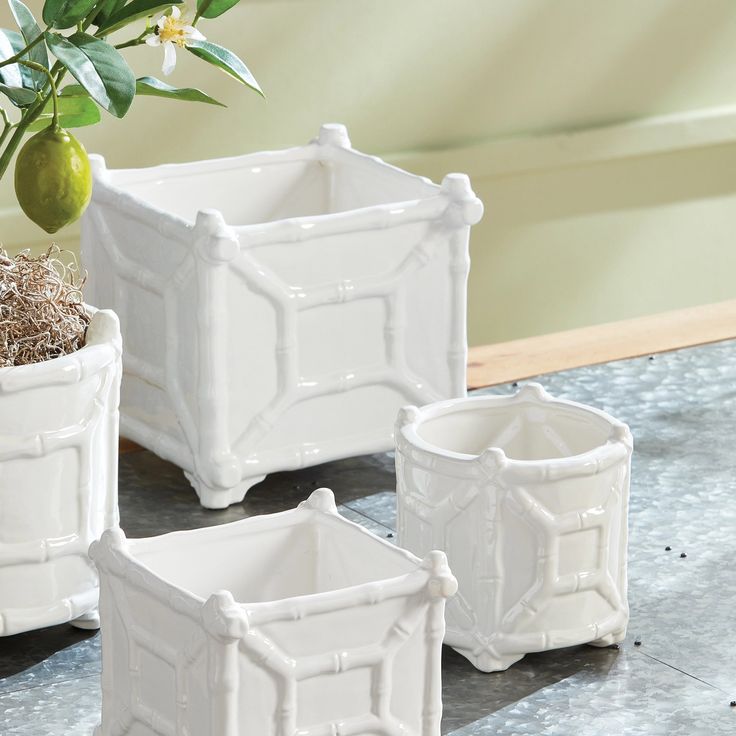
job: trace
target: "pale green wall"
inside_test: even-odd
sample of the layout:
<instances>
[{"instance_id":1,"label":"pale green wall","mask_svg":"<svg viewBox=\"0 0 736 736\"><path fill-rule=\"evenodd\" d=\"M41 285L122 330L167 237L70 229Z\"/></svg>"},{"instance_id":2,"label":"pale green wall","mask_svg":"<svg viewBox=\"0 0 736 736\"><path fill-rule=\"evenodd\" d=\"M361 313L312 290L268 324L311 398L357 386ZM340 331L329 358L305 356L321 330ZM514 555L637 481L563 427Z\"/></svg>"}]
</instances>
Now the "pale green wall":
<instances>
[{"instance_id":1,"label":"pale green wall","mask_svg":"<svg viewBox=\"0 0 736 736\"><path fill-rule=\"evenodd\" d=\"M480 343L501 341L728 299L736 296L736 144L531 174L482 182L478 192L491 203L490 219L483 243L474 246L470 296L470 338Z\"/></svg>"},{"instance_id":2,"label":"pale green wall","mask_svg":"<svg viewBox=\"0 0 736 736\"><path fill-rule=\"evenodd\" d=\"M470 312L470 343L503 340L736 296L736 249L731 244L736 221L736 128L713 143L706 138L689 144L690 112L736 104L736 2L723 0L243 0L233 12L201 27L208 37L234 49L245 59L268 93L267 103L246 92L230 79L182 53L171 83L197 85L229 104L229 110L140 98L124 122L105 117L104 125L78 131L88 150L103 153L111 166L132 166L225 155L304 142L327 120L347 123L356 146L437 178L450 169L467 170L488 212L473 234ZM684 116L675 150L590 160L516 171L492 166L505 140L531 136L548 148L566 144L549 135L674 113ZM16 215L8 179L0 185L0 237L11 249L48 240ZM161 50L141 46L129 55L139 74L160 75ZM73 246L77 233L72 228L61 240ZM27 2L40 17L41 0ZM4 9L0 23L11 24Z\"/></svg>"}]
</instances>

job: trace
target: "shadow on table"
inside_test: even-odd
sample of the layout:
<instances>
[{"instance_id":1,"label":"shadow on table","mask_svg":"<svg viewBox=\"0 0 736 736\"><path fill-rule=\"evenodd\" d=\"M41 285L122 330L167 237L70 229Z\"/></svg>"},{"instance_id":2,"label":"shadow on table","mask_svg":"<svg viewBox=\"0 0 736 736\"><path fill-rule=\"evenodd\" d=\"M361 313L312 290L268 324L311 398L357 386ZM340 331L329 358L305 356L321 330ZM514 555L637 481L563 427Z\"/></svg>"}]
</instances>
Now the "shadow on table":
<instances>
[{"instance_id":1,"label":"shadow on table","mask_svg":"<svg viewBox=\"0 0 736 736\"><path fill-rule=\"evenodd\" d=\"M333 487L338 503L346 503L395 486L392 455L387 454L350 458L291 472L273 473L249 492L244 502L219 511L205 509L200 506L195 493L179 468L146 451L137 451L120 455L119 502L122 528L130 538L150 536L174 531L226 523L258 514L274 513L294 507L319 486ZM0 637L0 678L13 678L12 682L0 680L0 692L16 689L24 672L23 682L39 683L61 675L74 662L75 677L99 672L99 642L76 646L95 633L78 630L69 625L61 625L10 637ZM25 672L35 666L34 672Z\"/></svg>"},{"instance_id":2,"label":"shadow on table","mask_svg":"<svg viewBox=\"0 0 736 736\"><path fill-rule=\"evenodd\" d=\"M82 631L67 624L0 638L0 692L8 688L3 680L20 674L37 665L44 664L44 674L49 675L48 670L58 668L60 672L69 668L70 661L90 655L94 661L98 659L98 654L86 651L90 648L73 646L96 635L97 631ZM40 672L38 677L30 680L44 680Z\"/></svg>"},{"instance_id":3,"label":"shadow on table","mask_svg":"<svg viewBox=\"0 0 736 736\"><path fill-rule=\"evenodd\" d=\"M395 490L395 479L392 457L388 453L344 459L289 472L272 473L248 492L244 501L221 510L204 509L200 506L195 492L180 469L147 451L141 451L121 456L119 468L119 499L121 526L130 538L152 536L182 529L189 529L226 523L255 515L280 512L294 507L318 487L325 486L333 490L339 505L388 489Z\"/></svg>"},{"instance_id":4,"label":"shadow on table","mask_svg":"<svg viewBox=\"0 0 736 736\"><path fill-rule=\"evenodd\" d=\"M574 675L584 669L604 676L613 665L618 655L618 650L580 646L528 655L504 672L484 673L477 670L464 657L445 645L443 651L443 709L442 734L448 734L480 719L547 687Z\"/></svg>"}]
</instances>

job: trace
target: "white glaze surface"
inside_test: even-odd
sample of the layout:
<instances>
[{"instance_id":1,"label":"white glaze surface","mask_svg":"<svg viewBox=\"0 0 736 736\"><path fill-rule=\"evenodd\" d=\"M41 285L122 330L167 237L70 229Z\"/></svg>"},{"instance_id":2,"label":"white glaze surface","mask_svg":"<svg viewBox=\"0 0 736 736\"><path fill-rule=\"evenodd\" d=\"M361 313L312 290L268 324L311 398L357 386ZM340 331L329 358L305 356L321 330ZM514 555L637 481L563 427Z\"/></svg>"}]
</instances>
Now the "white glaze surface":
<instances>
[{"instance_id":1,"label":"white glaze surface","mask_svg":"<svg viewBox=\"0 0 736 736\"><path fill-rule=\"evenodd\" d=\"M84 347L72 354L34 365L0 368L0 637L81 618L80 625L90 628L95 622L98 589L97 574L86 553L90 543L109 527L117 526L118 401L121 372L121 344L118 320L114 312L94 311Z\"/></svg>"},{"instance_id":2,"label":"white glaze surface","mask_svg":"<svg viewBox=\"0 0 736 736\"><path fill-rule=\"evenodd\" d=\"M92 299L119 312L126 347L121 412L122 433L184 469L206 507L222 507L241 500L248 489L270 472L308 466L343 457L391 449L395 413L402 405L465 395L466 333L466 291L469 229L483 214L466 176L450 173L439 186L351 149L344 126L325 125L316 140L304 147L219 160L123 171L108 170L97 156L93 200L83 220L82 249Z\"/></svg>"},{"instance_id":3,"label":"white glaze surface","mask_svg":"<svg viewBox=\"0 0 736 736\"><path fill-rule=\"evenodd\" d=\"M552 399L538 384L528 384L513 396L482 396L402 409L396 426L399 543L419 555L433 548L444 549L459 580L460 592L448 606L446 641L483 671L504 670L527 653L585 643L608 645L624 639L628 619L627 586L627 517L632 438L627 426L602 412L573 402Z\"/></svg>"},{"instance_id":4,"label":"white glaze surface","mask_svg":"<svg viewBox=\"0 0 736 736\"><path fill-rule=\"evenodd\" d=\"M422 561L339 516L331 490L319 489L295 509L223 525L128 542L119 530L107 532L90 552L100 571L103 654L102 688L103 694L102 723L96 733L103 736L189 733L197 736L371 734L439 736L442 706L440 673L445 601L458 588L442 552L432 552Z\"/></svg>"}]
</instances>

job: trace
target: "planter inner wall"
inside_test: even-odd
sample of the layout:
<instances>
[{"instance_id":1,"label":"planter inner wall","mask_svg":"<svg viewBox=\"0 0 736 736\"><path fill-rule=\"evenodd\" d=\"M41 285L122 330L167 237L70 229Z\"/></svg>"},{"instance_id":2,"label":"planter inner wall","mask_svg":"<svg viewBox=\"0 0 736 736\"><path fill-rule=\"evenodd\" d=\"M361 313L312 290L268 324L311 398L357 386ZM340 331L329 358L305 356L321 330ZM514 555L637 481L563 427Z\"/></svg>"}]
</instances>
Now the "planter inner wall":
<instances>
[{"instance_id":1,"label":"planter inner wall","mask_svg":"<svg viewBox=\"0 0 736 736\"><path fill-rule=\"evenodd\" d=\"M110 181L153 206L193 223L199 210L218 209L231 226L243 226L295 217L324 215L422 197L437 193L437 187L419 180L413 181L401 180L390 170L366 173L362 167L356 179L356 167L347 162L327 162L309 159L268 163L259 162L248 168L241 159L229 167L226 158L223 162L174 165L168 168L171 173L165 178L148 176L123 170L114 174Z\"/></svg>"},{"instance_id":2,"label":"planter inner wall","mask_svg":"<svg viewBox=\"0 0 736 736\"><path fill-rule=\"evenodd\" d=\"M195 534L184 532L151 539L130 542L136 557L157 575L174 585L189 591L204 599L218 590L229 590L237 601L246 604L321 593L406 574L417 566L393 554L390 548L378 547L370 537L351 535L346 538L342 525L327 518L321 518L311 524L297 524L280 528L252 529L246 534L237 531L228 536L206 530L199 531Z\"/></svg>"},{"instance_id":3,"label":"planter inner wall","mask_svg":"<svg viewBox=\"0 0 736 736\"><path fill-rule=\"evenodd\" d=\"M556 406L553 412L533 404L480 408L476 406L459 404L424 421L418 427L418 435L440 452L445 451L467 455L478 455L489 447L500 448L508 458L521 461L537 461L581 455L605 444L611 434L611 426L604 420L588 412L571 407Z\"/></svg>"}]
</instances>

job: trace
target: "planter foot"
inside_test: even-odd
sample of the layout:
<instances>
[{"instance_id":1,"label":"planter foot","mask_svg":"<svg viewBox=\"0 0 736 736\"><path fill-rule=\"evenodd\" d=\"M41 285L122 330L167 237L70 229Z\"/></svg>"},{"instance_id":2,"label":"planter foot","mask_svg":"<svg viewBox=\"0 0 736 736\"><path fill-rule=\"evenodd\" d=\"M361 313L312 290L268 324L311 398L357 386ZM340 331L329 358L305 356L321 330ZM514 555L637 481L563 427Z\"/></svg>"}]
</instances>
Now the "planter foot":
<instances>
[{"instance_id":1,"label":"planter foot","mask_svg":"<svg viewBox=\"0 0 736 736\"><path fill-rule=\"evenodd\" d=\"M622 642L626 636L626 628L622 628L596 640L588 643L589 645L597 647L607 647Z\"/></svg>"},{"instance_id":2,"label":"planter foot","mask_svg":"<svg viewBox=\"0 0 736 736\"><path fill-rule=\"evenodd\" d=\"M73 626L82 630L96 630L100 628L100 619L98 609L96 608L69 622Z\"/></svg>"},{"instance_id":3,"label":"planter foot","mask_svg":"<svg viewBox=\"0 0 736 736\"><path fill-rule=\"evenodd\" d=\"M523 658L523 654L505 656L483 652L476 654L470 649L460 647L451 645L457 651L470 661L475 668L485 673L504 671Z\"/></svg>"},{"instance_id":4,"label":"planter foot","mask_svg":"<svg viewBox=\"0 0 736 736\"><path fill-rule=\"evenodd\" d=\"M204 483L194 474L184 471L185 475L197 493L202 507L210 509L223 509L233 504L242 502L248 490L266 477L265 475L255 476L244 479L234 487L230 488L213 487Z\"/></svg>"}]
</instances>

